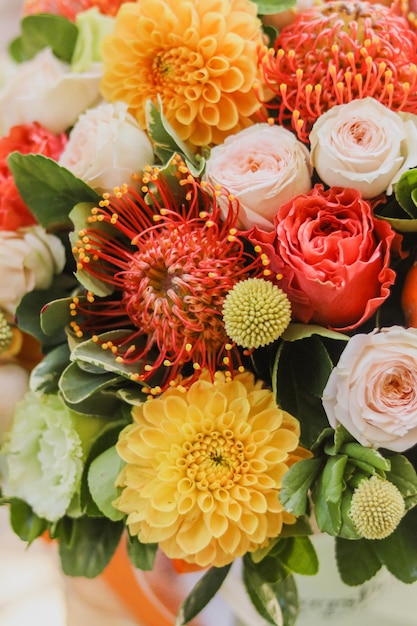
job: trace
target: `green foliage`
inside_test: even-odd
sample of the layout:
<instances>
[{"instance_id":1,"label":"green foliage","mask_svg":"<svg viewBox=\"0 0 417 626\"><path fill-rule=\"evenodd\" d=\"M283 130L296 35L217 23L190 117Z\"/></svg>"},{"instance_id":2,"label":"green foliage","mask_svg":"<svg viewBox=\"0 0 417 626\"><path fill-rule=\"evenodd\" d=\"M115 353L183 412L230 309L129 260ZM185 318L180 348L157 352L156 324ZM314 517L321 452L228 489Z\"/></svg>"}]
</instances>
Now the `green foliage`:
<instances>
[{"instance_id":1,"label":"green foliage","mask_svg":"<svg viewBox=\"0 0 417 626\"><path fill-rule=\"evenodd\" d=\"M321 401L322 393L331 372L343 349L348 338L344 335L316 326L310 327L306 325L297 324L290 326L284 335L277 351L272 370L272 382L278 404L285 410L292 414L300 421L301 429L301 444L309 448L315 440L328 424L327 418Z\"/></svg>"},{"instance_id":2,"label":"green foliage","mask_svg":"<svg viewBox=\"0 0 417 626\"><path fill-rule=\"evenodd\" d=\"M213 567L209 569L194 587L190 593L182 603L179 609L174 626L184 626L200 613L210 600L214 597L224 581L230 569L230 564L220 568Z\"/></svg>"},{"instance_id":3,"label":"green foliage","mask_svg":"<svg viewBox=\"0 0 417 626\"><path fill-rule=\"evenodd\" d=\"M117 477L121 470L124 464L117 452L115 446L112 446L94 458L89 467L88 472L88 485L89 491L95 503L104 515L113 521L121 520L125 515L113 507L112 503L119 494L115 484Z\"/></svg>"},{"instance_id":4,"label":"green foliage","mask_svg":"<svg viewBox=\"0 0 417 626\"><path fill-rule=\"evenodd\" d=\"M73 207L80 202L90 202L97 203L100 198L95 191L65 168L61 166L54 160L39 154L22 154L18 152L13 152L9 156L7 161L17 187L22 198L29 208L39 224L48 230L71 229L72 224L68 216Z\"/></svg>"},{"instance_id":5,"label":"green foliage","mask_svg":"<svg viewBox=\"0 0 417 626\"><path fill-rule=\"evenodd\" d=\"M67 366L70 356L69 348L67 342L55 348L46 354L42 360L31 372L30 384L32 391L40 393L52 394L57 392L59 388L59 380L62 373Z\"/></svg>"},{"instance_id":6,"label":"green foliage","mask_svg":"<svg viewBox=\"0 0 417 626\"><path fill-rule=\"evenodd\" d=\"M182 155L186 163L193 175L199 176L203 170L205 165L204 159L192 153L181 139L177 135L163 114L162 107L162 103L159 97L158 102L158 107L150 100L147 101L146 110L146 120L147 130L152 140L155 154L160 159L161 163L165 164L169 162L175 153Z\"/></svg>"},{"instance_id":7,"label":"green foliage","mask_svg":"<svg viewBox=\"0 0 417 626\"><path fill-rule=\"evenodd\" d=\"M158 544L151 543L145 544L140 542L137 537L132 537L128 534L127 547L128 556L130 560L135 567L143 571L151 571L153 568L158 547Z\"/></svg>"},{"instance_id":8,"label":"green foliage","mask_svg":"<svg viewBox=\"0 0 417 626\"><path fill-rule=\"evenodd\" d=\"M29 505L20 499L13 498L9 501L10 505L10 523L12 528L16 535L26 542L31 543L42 534L47 529L48 523L47 521L37 516Z\"/></svg>"},{"instance_id":9,"label":"green foliage","mask_svg":"<svg viewBox=\"0 0 417 626\"><path fill-rule=\"evenodd\" d=\"M51 48L54 55L59 59L68 63L71 61L78 35L78 28L74 23L58 15L46 14L38 14L24 17L21 21L21 35L13 40L9 47L9 52L14 60L18 62L24 62L34 57L38 52L47 47Z\"/></svg>"},{"instance_id":10,"label":"green foliage","mask_svg":"<svg viewBox=\"0 0 417 626\"><path fill-rule=\"evenodd\" d=\"M381 562L376 553L375 548L375 543L364 539L359 539L354 541L337 537L335 541L336 559L340 576L343 582L348 585L353 586L360 585L371 579L381 568Z\"/></svg>"},{"instance_id":11,"label":"green foliage","mask_svg":"<svg viewBox=\"0 0 417 626\"><path fill-rule=\"evenodd\" d=\"M269 15L282 12L295 7L296 0L254 0L254 1L258 8L258 15Z\"/></svg>"},{"instance_id":12,"label":"green foliage","mask_svg":"<svg viewBox=\"0 0 417 626\"><path fill-rule=\"evenodd\" d=\"M287 511L297 516L308 514L308 495L311 488L323 465L323 461L319 458L312 458L310 459L304 459L292 465L283 478L282 488L280 492L280 500Z\"/></svg>"},{"instance_id":13,"label":"green foliage","mask_svg":"<svg viewBox=\"0 0 417 626\"><path fill-rule=\"evenodd\" d=\"M93 578L99 575L109 563L119 543L124 527L123 522L113 522L105 518L94 518L83 516L76 519L65 518L64 526L57 526L56 536L59 540L59 553L64 574L71 576L82 576L88 578Z\"/></svg>"},{"instance_id":14,"label":"green foliage","mask_svg":"<svg viewBox=\"0 0 417 626\"><path fill-rule=\"evenodd\" d=\"M395 198L385 204L378 205L375 210L376 216L386 220L395 230L405 233L413 233L417 232L417 168L405 171L395 186Z\"/></svg>"}]
</instances>

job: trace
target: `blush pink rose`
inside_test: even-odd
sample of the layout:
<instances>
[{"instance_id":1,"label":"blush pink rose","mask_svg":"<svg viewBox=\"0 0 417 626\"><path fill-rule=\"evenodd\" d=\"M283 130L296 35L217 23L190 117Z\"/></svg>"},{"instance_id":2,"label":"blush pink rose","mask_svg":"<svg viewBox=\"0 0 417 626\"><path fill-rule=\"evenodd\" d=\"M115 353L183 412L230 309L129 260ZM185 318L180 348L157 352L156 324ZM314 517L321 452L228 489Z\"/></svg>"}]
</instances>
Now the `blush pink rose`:
<instances>
[{"instance_id":1,"label":"blush pink rose","mask_svg":"<svg viewBox=\"0 0 417 626\"><path fill-rule=\"evenodd\" d=\"M373 215L371 203L363 199L358 191L349 188L333 187L325 191L323 185L316 185L309 193L299 195L279 208L275 217L275 229L271 234L255 228L248 235L253 243L261 245L271 262L270 269L278 275L282 275L279 285L287 294L291 302L293 319L306 323L315 323L342 331L351 330L368 320L388 296L396 274L390 267L390 252L395 233L387 222L376 219Z\"/></svg>"},{"instance_id":2,"label":"blush pink rose","mask_svg":"<svg viewBox=\"0 0 417 626\"><path fill-rule=\"evenodd\" d=\"M357 334L350 339L336 366L332 371L324 390L322 400L330 425L334 428L341 423L362 445L377 448L381 447L397 452L405 451L417 443L417 329L395 326L366 334Z\"/></svg>"}]
</instances>

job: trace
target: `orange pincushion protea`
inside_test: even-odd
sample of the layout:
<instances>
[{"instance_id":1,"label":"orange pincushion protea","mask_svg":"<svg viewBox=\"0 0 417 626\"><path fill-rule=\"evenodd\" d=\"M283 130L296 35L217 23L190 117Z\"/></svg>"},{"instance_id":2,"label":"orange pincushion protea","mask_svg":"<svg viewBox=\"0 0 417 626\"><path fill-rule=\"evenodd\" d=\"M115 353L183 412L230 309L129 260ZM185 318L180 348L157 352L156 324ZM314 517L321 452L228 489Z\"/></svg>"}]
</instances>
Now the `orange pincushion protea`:
<instances>
[{"instance_id":1,"label":"orange pincushion protea","mask_svg":"<svg viewBox=\"0 0 417 626\"><path fill-rule=\"evenodd\" d=\"M349 2L337 1L318 5L298 15L292 24L282 30L275 44L275 49L261 49L260 64L265 81L276 97L268 103L269 111L279 124L294 129L303 141L308 142L308 134L316 119L331 107L369 96L373 97L392 110L417 113L417 35L405 17L397 15L387 7L366 2Z\"/></svg>"},{"instance_id":2,"label":"orange pincushion protea","mask_svg":"<svg viewBox=\"0 0 417 626\"><path fill-rule=\"evenodd\" d=\"M26 0L23 7L23 16L41 13L49 13L59 15L73 21L78 13L96 6L101 13L114 16L117 12L121 4L128 0Z\"/></svg>"}]
</instances>

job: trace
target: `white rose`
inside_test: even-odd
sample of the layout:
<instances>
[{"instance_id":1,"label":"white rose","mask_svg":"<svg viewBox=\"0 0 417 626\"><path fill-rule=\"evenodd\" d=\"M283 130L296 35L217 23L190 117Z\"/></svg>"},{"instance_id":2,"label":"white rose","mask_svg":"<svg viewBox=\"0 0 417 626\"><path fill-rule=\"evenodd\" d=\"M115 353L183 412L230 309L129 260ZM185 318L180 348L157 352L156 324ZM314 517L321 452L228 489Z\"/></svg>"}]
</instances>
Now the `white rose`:
<instances>
[{"instance_id":1,"label":"white rose","mask_svg":"<svg viewBox=\"0 0 417 626\"><path fill-rule=\"evenodd\" d=\"M54 274L61 273L65 263L65 249L61 242L55 235L49 234L39 225L15 231L0 231L0 275L4 277L0 282L0 306L9 316L13 316L21 297L35 288L46 289L51 285Z\"/></svg>"},{"instance_id":2,"label":"white rose","mask_svg":"<svg viewBox=\"0 0 417 626\"><path fill-rule=\"evenodd\" d=\"M249 127L227 138L224 143L213 147L206 164L205 179L212 184L224 187L240 201L239 228L248 229L255 225L267 231L273 230L273 219L278 208L295 196L307 192L311 189L311 169L308 150L291 132L279 126L260 123ZM226 210L226 201L223 208Z\"/></svg>"},{"instance_id":3,"label":"white rose","mask_svg":"<svg viewBox=\"0 0 417 626\"><path fill-rule=\"evenodd\" d=\"M7 134L12 126L36 121L52 132L58 134L66 130L74 124L80 113L97 102L100 96L99 89L102 73L101 64L95 64L88 72L76 73L70 71L69 65L57 59L48 47L38 53L33 59L17 65L14 74L7 80L0 93L0 132Z\"/></svg>"},{"instance_id":4,"label":"white rose","mask_svg":"<svg viewBox=\"0 0 417 626\"><path fill-rule=\"evenodd\" d=\"M126 183L139 188L142 181L132 179L132 173L140 175L147 164L153 164L154 158L152 145L146 133L141 128L133 116L128 113L128 108L125 103L120 102L113 104L102 104L82 114L70 134L69 140L59 160L60 165L64 166L100 193L107 191L112 191L114 187Z\"/></svg>"},{"instance_id":5,"label":"white rose","mask_svg":"<svg viewBox=\"0 0 417 626\"><path fill-rule=\"evenodd\" d=\"M17 405L12 427L6 437L0 456L4 494L8 497L20 498L29 504L37 515L50 521L56 521L65 514L80 483L83 465L83 453L81 440L75 428L71 412L63 403L58 396L39 396L29 391Z\"/></svg>"},{"instance_id":6,"label":"white rose","mask_svg":"<svg viewBox=\"0 0 417 626\"><path fill-rule=\"evenodd\" d=\"M374 198L385 191L389 196L393 192L393 187L405 170L417 166L417 115L395 113L370 96L333 107L318 118L310 132L311 162L321 180L327 185L356 188L367 199Z\"/></svg>"},{"instance_id":7,"label":"white rose","mask_svg":"<svg viewBox=\"0 0 417 626\"><path fill-rule=\"evenodd\" d=\"M357 334L351 338L343 352L337 365L332 371L324 390L322 400L330 425L334 428L341 423L362 445L377 448L381 447L398 452L404 451L417 444L417 329L394 326L367 334Z\"/></svg>"}]
</instances>

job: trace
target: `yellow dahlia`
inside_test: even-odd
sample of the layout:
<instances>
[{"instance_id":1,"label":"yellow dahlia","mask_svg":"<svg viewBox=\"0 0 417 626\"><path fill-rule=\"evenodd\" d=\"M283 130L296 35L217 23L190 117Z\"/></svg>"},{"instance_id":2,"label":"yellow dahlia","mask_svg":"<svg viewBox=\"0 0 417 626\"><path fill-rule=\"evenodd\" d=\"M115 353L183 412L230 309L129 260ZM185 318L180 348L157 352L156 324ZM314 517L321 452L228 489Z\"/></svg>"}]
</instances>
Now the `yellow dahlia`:
<instances>
[{"instance_id":1,"label":"yellow dahlia","mask_svg":"<svg viewBox=\"0 0 417 626\"><path fill-rule=\"evenodd\" d=\"M294 517L285 511L279 500L280 487L291 453L297 452L299 439L299 423L294 417L277 407L273 393L267 389L248 372L239 373L232 380L229 374L217 372L213 383L208 372L203 372L200 378L187 389L183 386L173 387L156 399L150 399L133 409L134 423L122 430L117 447L120 456L126 463L116 483L123 490L113 506L126 514L130 533L144 543L157 543L167 556L203 566L223 566L235 558L264 545L280 533L283 523L293 523Z\"/></svg>"},{"instance_id":2,"label":"yellow dahlia","mask_svg":"<svg viewBox=\"0 0 417 626\"><path fill-rule=\"evenodd\" d=\"M150 98L155 104L160 96L164 114L181 139L195 146L221 143L225 137L251 124L249 118L261 107L253 89L254 81L258 78L257 61L257 50L262 41L262 30L255 3L248 0L142 0L123 4L118 13L113 33L106 38L103 45L104 77L102 83L102 94L109 101L125 101L141 125L145 128L145 104Z\"/></svg>"}]
</instances>

